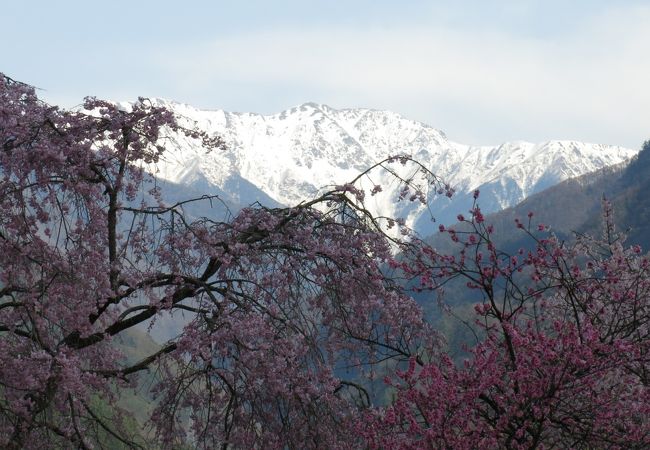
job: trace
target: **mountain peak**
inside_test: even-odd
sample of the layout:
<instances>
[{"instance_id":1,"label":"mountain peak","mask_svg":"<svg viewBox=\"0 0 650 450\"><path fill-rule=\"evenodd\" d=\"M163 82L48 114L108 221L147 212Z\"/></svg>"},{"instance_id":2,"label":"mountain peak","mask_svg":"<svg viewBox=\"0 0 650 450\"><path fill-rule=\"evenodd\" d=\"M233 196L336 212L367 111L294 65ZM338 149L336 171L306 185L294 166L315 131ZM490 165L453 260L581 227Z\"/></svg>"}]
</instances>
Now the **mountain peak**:
<instances>
[{"instance_id":1,"label":"mountain peak","mask_svg":"<svg viewBox=\"0 0 650 450\"><path fill-rule=\"evenodd\" d=\"M319 110L330 109L327 105L321 104L319 104L315 102L307 102L300 105L301 110L302 109L314 109Z\"/></svg>"}]
</instances>

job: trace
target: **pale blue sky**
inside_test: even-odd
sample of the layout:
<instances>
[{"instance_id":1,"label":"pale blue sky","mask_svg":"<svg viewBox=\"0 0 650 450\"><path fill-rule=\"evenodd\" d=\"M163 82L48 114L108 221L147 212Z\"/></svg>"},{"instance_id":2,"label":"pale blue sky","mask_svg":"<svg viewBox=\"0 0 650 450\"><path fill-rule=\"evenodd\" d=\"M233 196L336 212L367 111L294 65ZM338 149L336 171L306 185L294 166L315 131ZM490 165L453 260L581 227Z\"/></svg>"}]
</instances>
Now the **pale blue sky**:
<instances>
[{"instance_id":1,"label":"pale blue sky","mask_svg":"<svg viewBox=\"0 0 650 450\"><path fill-rule=\"evenodd\" d=\"M272 113L310 100L336 107L365 107L389 109L443 130L455 141L476 144L494 144L508 140L575 139L637 148L650 134L650 0L624 1L584 0L526 0L388 1L384 0L276 1L63 1L0 0L0 56L0 70L12 77L38 86L44 99L65 106L77 105L86 94L117 100L131 100L139 95L170 98L203 108Z\"/></svg>"}]
</instances>

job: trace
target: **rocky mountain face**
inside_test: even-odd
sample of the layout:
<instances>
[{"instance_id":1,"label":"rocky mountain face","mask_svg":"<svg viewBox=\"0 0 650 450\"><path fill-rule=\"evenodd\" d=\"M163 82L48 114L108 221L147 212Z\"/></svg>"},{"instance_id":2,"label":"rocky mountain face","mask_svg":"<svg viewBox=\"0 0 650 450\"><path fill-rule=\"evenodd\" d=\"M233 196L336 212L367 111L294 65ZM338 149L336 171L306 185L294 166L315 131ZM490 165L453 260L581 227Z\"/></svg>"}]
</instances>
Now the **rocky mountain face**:
<instances>
[{"instance_id":1,"label":"rocky mountain face","mask_svg":"<svg viewBox=\"0 0 650 450\"><path fill-rule=\"evenodd\" d=\"M311 198L328 186L345 183L380 160L392 155L408 153L454 188L457 193L450 199L430 193L430 208L412 204L394 202L399 187L387 174L372 172L367 179L367 183L382 184L386 194L373 199L372 207L376 213L401 216L421 234L433 231L429 210L433 212L437 221L446 224L455 221L456 214L469 210L475 188L481 191L481 206L485 212L497 211L514 205L531 195L565 180L625 162L638 152L621 147L570 141L552 141L536 144L525 142L510 142L495 146L469 146L450 141L443 132L425 124L407 119L393 112L368 109L334 109L325 105L307 103L273 115L199 110L187 105L156 99L154 103L169 107L188 124L223 137L228 148L207 153L197 143L180 136L170 136L169 151L163 160L150 169L163 179L199 191L220 193L227 202L244 206L256 201L269 205L292 205Z\"/></svg>"}]
</instances>

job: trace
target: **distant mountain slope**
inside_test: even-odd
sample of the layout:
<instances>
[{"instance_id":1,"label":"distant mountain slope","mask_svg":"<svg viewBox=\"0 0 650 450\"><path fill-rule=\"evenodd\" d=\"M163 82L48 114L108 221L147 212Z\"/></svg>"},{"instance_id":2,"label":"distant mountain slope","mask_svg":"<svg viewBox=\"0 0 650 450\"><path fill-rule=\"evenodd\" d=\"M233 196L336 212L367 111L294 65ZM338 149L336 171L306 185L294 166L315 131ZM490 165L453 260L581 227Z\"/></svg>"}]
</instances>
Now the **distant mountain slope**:
<instances>
[{"instance_id":1,"label":"distant mountain slope","mask_svg":"<svg viewBox=\"0 0 650 450\"><path fill-rule=\"evenodd\" d=\"M307 103L273 115L198 110L187 105L156 99L155 103L168 106L187 121L210 133L220 134L225 140L228 149L207 154L196 143L179 136L172 136L171 149L155 169L161 178L184 185L219 189L243 205L255 201L291 205L312 197L325 186L346 182L379 160L393 154L410 154L455 188L458 193L450 200L444 198L432 199L431 208L439 222L450 223L471 204L471 192L480 188L484 211L491 212L512 206L529 196L566 179L621 163L634 155L636 151L620 147L567 141L553 141L537 144L522 142L505 143L498 146L468 146L449 141L444 133L420 122L412 121L392 112L367 109L334 109L324 105ZM392 196L388 195L373 207L380 213L402 216L421 233L432 232L433 226L425 208L394 204ZM387 179L375 174L374 182L386 182L389 191L398 188Z\"/></svg>"},{"instance_id":2,"label":"distant mountain slope","mask_svg":"<svg viewBox=\"0 0 650 450\"><path fill-rule=\"evenodd\" d=\"M515 218L527 223L529 212L534 212L530 222L534 230L539 223L549 225L551 231L561 239L571 241L575 236L575 232L589 234L598 237L602 236L602 212L601 201L604 196L611 202L617 229L627 235L626 245L640 244L645 252L650 251L650 164L650 141L648 141L641 152L628 163L624 163L564 181L530 197L515 206L486 216L485 222L494 226L493 243L501 250L514 254L521 248L532 248L535 244L523 231L516 228ZM461 318L471 325L475 317L472 303L480 300L474 291L466 289L465 280L458 279L445 285L444 299L453 311L453 316L441 313L437 301L439 292L423 292L414 294L429 319L448 339L449 348L459 361L467 355L462 351L463 345L474 343L474 336L469 327L455 318ZM447 233L438 233L428 238L430 243L442 253L454 253L459 251L459 245L452 242ZM465 229L464 225L454 224L453 228L460 230ZM479 205L483 202L479 196Z\"/></svg>"}]
</instances>

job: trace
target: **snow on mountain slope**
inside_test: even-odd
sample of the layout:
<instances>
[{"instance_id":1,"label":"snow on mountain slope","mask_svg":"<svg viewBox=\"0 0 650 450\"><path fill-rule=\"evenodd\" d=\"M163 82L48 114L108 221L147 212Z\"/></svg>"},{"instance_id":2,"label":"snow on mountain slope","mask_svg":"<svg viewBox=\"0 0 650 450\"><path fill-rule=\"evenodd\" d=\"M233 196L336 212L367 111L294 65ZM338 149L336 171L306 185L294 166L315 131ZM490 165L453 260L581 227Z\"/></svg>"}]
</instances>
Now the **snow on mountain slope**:
<instances>
[{"instance_id":1,"label":"snow on mountain slope","mask_svg":"<svg viewBox=\"0 0 650 450\"><path fill-rule=\"evenodd\" d=\"M565 141L552 141L539 144L524 142L510 142L495 146L468 146L449 141L443 133L425 124L410 120L392 112L367 109L334 109L324 105L307 103L273 115L199 110L186 105L155 98L154 103L169 107L182 117L207 132L221 135L227 144L226 150L207 153L194 142L181 136L174 136L170 150L154 170L161 178L184 185L212 185L225 191L233 190L245 183L247 192L229 192L243 204L270 197L281 204L292 205L314 196L326 186L345 183L376 162L390 155L410 154L456 189L457 193L453 198L431 198L431 209L440 223L452 222L458 213L465 213L471 204L471 194L476 188L481 190L480 204L486 213L514 205L528 196L569 178L585 174L630 159L637 151L620 147ZM401 215L420 232L425 233L434 229L422 206L393 203L394 196L386 195L373 201L376 213ZM373 182L388 182L388 177L377 174Z\"/></svg>"}]
</instances>

